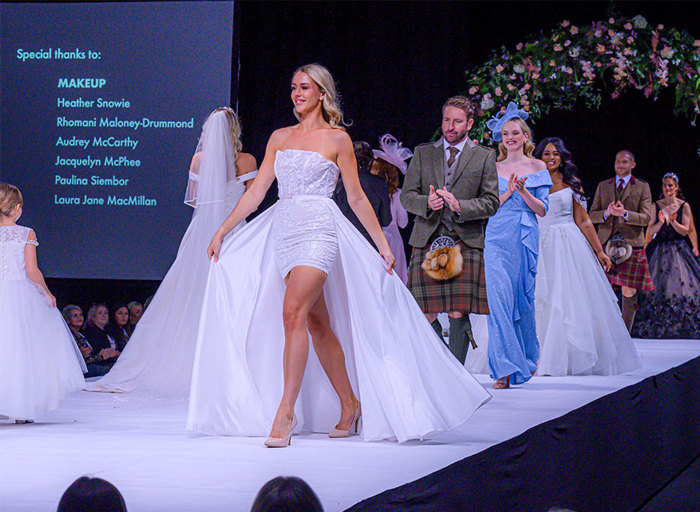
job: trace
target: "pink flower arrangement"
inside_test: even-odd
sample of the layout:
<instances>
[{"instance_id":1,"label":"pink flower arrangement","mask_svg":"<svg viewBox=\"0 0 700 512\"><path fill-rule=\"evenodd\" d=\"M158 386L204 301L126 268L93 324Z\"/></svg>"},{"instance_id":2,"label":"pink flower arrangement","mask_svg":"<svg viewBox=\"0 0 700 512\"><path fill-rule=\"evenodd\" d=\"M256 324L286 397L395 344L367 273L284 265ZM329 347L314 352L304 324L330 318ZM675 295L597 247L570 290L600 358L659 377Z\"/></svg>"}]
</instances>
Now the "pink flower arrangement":
<instances>
[{"instance_id":1,"label":"pink flower arrangement","mask_svg":"<svg viewBox=\"0 0 700 512\"><path fill-rule=\"evenodd\" d=\"M608 83L611 98L618 98L625 90L636 89L655 101L663 88L673 88L675 93L675 112L682 113L694 120L700 115L700 39L693 38L686 32L673 29L666 30L663 25L650 25L642 15L630 19L610 17L607 21L596 21L580 27L572 25L569 20L564 20L546 36L518 43L512 52L505 48L494 50L492 58L474 71L468 89L470 97L479 107L474 130L480 140L487 138L485 123L488 110L501 108L509 101L516 101L530 113L533 121L555 109L570 109L581 100L591 108L598 108Z\"/></svg>"},{"instance_id":2,"label":"pink flower arrangement","mask_svg":"<svg viewBox=\"0 0 700 512\"><path fill-rule=\"evenodd\" d=\"M664 45L663 49L659 52L661 57L665 59L669 59L673 56L675 52L672 48L667 45Z\"/></svg>"}]
</instances>

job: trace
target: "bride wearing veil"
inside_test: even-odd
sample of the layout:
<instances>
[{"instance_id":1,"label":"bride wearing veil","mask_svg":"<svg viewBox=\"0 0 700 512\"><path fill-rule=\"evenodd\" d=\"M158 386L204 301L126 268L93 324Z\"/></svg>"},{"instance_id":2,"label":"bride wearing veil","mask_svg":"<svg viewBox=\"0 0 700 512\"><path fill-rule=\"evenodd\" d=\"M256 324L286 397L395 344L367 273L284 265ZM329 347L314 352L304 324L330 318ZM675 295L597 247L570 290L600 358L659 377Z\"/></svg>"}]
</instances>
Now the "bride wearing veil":
<instances>
[{"instance_id":1,"label":"bride wearing veil","mask_svg":"<svg viewBox=\"0 0 700 512\"><path fill-rule=\"evenodd\" d=\"M148 308L139 322L127 346L110 372L89 387L91 391L112 392L135 392L162 397L187 398L189 391L200 315L209 266L205 250L214 233L235 206L256 173L256 162L252 155L241 152L240 125L234 111L228 107L222 107L213 111L206 120L190 168L185 203L194 208L192 219L179 247L177 255Z\"/></svg>"}]
</instances>

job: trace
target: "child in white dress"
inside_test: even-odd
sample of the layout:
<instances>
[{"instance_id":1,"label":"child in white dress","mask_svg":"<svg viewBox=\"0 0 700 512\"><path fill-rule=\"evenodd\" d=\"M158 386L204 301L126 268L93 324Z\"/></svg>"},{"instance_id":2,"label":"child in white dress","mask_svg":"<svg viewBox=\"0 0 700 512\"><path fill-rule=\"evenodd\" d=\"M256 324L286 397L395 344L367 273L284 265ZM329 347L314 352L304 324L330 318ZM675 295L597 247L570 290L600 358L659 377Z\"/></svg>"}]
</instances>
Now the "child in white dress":
<instances>
[{"instance_id":1,"label":"child in white dress","mask_svg":"<svg viewBox=\"0 0 700 512\"><path fill-rule=\"evenodd\" d=\"M84 387L82 359L66 324L57 309L55 297L51 294L37 265L36 252L37 241L34 230L16 224L22 213L23 198L17 187L0 182L0 352L0 415L22 422L39 417L46 411L58 407L61 399L69 392Z\"/></svg>"}]
</instances>

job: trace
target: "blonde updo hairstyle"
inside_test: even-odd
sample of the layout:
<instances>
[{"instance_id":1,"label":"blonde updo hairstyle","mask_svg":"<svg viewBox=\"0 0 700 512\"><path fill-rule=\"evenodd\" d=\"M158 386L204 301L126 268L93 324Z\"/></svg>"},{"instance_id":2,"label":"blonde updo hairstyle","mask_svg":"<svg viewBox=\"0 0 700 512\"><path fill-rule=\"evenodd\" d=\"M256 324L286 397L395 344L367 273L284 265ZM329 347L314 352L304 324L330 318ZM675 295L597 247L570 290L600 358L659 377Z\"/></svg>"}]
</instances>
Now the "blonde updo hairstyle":
<instances>
[{"instance_id":1,"label":"blonde updo hairstyle","mask_svg":"<svg viewBox=\"0 0 700 512\"><path fill-rule=\"evenodd\" d=\"M0 183L0 214L3 216L9 216L15 209L18 205L23 206L23 198L21 193L18 188L8 183Z\"/></svg>"},{"instance_id":2,"label":"blonde updo hairstyle","mask_svg":"<svg viewBox=\"0 0 700 512\"><path fill-rule=\"evenodd\" d=\"M207 117L207 120L214 114L218 112L224 112L230 129L233 148L233 158L237 163L238 153L242 150L241 135L241 126L236 112L228 106L224 106L216 109Z\"/></svg>"},{"instance_id":3,"label":"blonde updo hairstyle","mask_svg":"<svg viewBox=\"0 0 700 512\"><path fill-rule=\"evenodd\" d=\"M319 88L324 95L322 102L322 110L324 119L334 128L345 130L345 126L349 126L350 123L346 123L340 105L340 96L336 89L335 83L331 74L324 66L316 63L311 63L298 68L293 72L293 77L300 72L307 74ZM294 108L293 112L296 118L301 121L300 116Z\"/></svg>"},{"instance_id":4,"label":"blonde updo hairstyle","mask_svg":"<svg viewBox=\"0 0 700 512\"><path fill-rule=\"evenodd\" d=\"M534 158L532 156L535 146L533 142L533 134L531 129L524 120L519 117L515 117L508 119L504 125L509 122L515 122L519 125L523 132L523 133L529 135L523 146L523 151L526 157ZM498 147L499 151L499 155L496 161L502 161L506 159L507 155L507 149L503 142L500 142Z\"/></svg>"}]
</instances>

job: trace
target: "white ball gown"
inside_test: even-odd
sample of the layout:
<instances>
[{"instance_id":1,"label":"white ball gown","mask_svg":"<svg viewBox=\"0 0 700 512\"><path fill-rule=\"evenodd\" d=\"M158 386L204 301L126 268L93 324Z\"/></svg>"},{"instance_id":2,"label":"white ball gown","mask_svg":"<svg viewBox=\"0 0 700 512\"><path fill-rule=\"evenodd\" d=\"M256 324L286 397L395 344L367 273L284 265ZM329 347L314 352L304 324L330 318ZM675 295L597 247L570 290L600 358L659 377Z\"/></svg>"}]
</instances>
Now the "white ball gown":
<instances>
[{"instance_id":1,"label":"white ball gown","mask_svg":"<svg viewBox=\"0 0 700 512\"><path fill-rule=\"evenodd\" d=\"M58 407L62 398L68 393L84 387L83 371L85 367L82 357L67 326L58 310L48 304L45 294L29 279L26 270L24 250L28 241L29 227L16 226L0 226L0 354L0 415L18 419L36 419L47 411Z\"/></svg>"},{"instance_id":2,"label":"white ball gown","mask_svg":"<svg viewBox=\"0 0 700 512\"><path fill-rule=\"evenodd\" d=\"M89 385L91 391L136 393L145 396L171 398L187 398L190 386L200 313L209 266L206 249L215 232L235 206L245 190L243 181L252 178L254 173L237 177L230 132L224 112L215 112L206 122L198 145L199 165L195 172L191 172L185 202L195 208L189 226L180 244L176 258L167 273L124 350L110 372L99 380Z\"/></svg>"},{"instance_id":3,"label":"white ball gown","mask_svg":"<svg viewBox=\"0 0 700 512\"><path fill-rule=\"evenodd\" d=\"M641 362L622 318L616 297L594 252L574 221L573 212L573 202L577 199L571 188L566 187L550 195L550 208L546 216L540 219L540 255L535 294L537 333L542 347L537 373L541 375L613 375L630 372L641 368Z\"/></svg>"},{"instance_id":4,"label":"white ball gown","mask_svg":"<svg viewBox=\"0 0 700 512\"><path fill-rule=\"evenodd\" d=\"M573 215L573 201L577 199L572 190L567 187L550 194L548 213L539 220L540 232L540 250L535 292L535 309L537 333L540 344L540 356L537 375L561 376L566 375L612 375L626 373L640 369L642 364L621 316L616 297L592 249L576 224ZM472 373L488 373L487 349L488 333L484 328L486 316L470 315L475 339L479 347L468 354L466 366Z\"/></svg>"},{"instance_id":5,"label":"white ball gown","mask_svg":"<svg viewBox=\"0 0 700 512\"><path fill-rule=\"evenodd\" d=\"M342 345L352 386L362 404L363 417L362 438L367 441L385 439L407 441L454 429L464 423L476 409L489 400L490 395L454 358L438 338L398 275L387 273L378 252L351 225L330 198L338 178L339 168L315 151L287 150L276 153L275 169L281 200L222 244L219 262L212 262L204 298L190 398L187 428L203 433L242 436L268 436L282 394L284 331L282 321L282 304L285 288L283 277L294 265L305 264L327 271L328 276L323 290L333 330ZM328 432L337 422L340 412L338 399L312 350L296 407L297 431Z\"/></svg>"}]
</instances>

